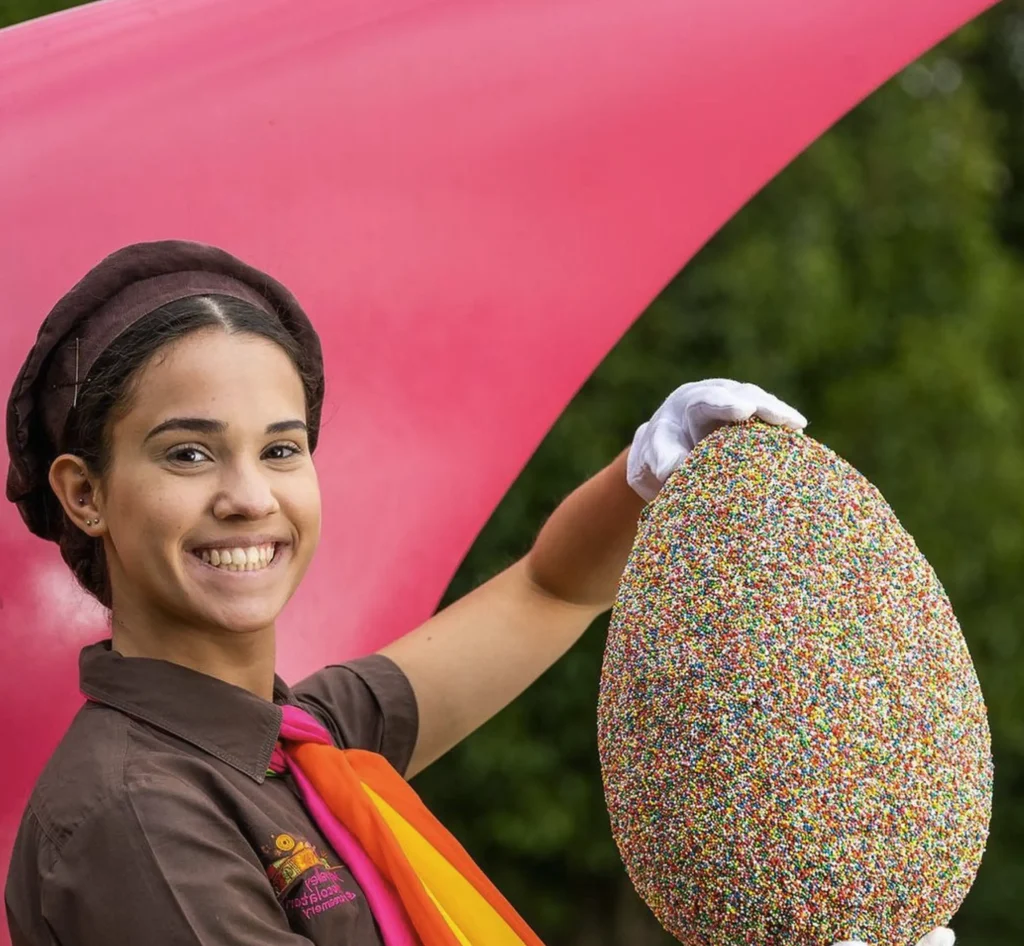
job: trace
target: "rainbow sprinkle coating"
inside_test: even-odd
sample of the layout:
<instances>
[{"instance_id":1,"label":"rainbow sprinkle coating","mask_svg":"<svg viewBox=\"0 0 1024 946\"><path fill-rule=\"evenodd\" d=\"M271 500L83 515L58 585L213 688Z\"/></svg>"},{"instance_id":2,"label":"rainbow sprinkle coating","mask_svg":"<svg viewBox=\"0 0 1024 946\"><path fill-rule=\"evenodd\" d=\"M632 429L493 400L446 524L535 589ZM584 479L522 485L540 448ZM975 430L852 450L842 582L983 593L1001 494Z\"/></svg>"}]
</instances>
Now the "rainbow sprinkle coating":
<instances>
[{"instance_id":1,"label":"rainbow sprinkle coating","mask_svg":"<svg viewBox=\"0 0 1024 946\"><path fill-rule=\"evenodd\" d=\"M878 946L909 946L953 915L973 883L987 840L992 788L991 746L985 705L964 638L938 578L877 490L845 461L809 437L757 423L724 428L702 441L644 513L615 605L604 661L598 710L599 750L612 831L630 879L663 926L686 946L826 946L850 938Z\"/></svg>"}]
</instances>

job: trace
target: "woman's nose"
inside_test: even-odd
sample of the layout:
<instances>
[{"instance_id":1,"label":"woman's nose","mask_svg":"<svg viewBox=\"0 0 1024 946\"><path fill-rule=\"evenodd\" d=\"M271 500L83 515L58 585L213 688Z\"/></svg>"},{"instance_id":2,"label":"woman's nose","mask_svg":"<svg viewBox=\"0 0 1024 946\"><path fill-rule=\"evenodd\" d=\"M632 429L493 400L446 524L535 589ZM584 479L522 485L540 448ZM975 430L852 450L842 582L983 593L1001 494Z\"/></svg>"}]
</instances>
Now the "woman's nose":
<instances>
[{"instance_id":1,"label":"woman's nose","mask_svg":"<svg viewBox=\"0 0 1024 946\"><path fill-rule=\"evenodd\" d=\"M232 468L225 473L219 493L215 499L213 511L215 516L220 519L239 517L253 520L268 517L279 510L279 504L266 473L257 464L245 463Z\"/></svg>"}]
</instances>

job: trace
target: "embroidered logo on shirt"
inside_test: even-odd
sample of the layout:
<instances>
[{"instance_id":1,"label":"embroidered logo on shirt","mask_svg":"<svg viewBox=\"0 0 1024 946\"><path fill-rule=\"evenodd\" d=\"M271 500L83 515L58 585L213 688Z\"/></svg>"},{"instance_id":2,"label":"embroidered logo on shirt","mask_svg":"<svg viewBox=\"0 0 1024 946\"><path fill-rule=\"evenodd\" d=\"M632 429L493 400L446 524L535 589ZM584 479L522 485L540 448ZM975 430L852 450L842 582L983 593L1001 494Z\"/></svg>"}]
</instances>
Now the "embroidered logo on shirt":
<instances>
[{"instance_id":1,"label":"embroidered logo on shirt","mask_svg":"<svg viewBox=\"0 0 1024 946\"><path fill-rule=\"evenodd\" d=\"M269 860L266 872L278 898L286 910L300 913L306 920L357 899L355 891L344 889L345 880L337 873L342 869L335 865L310 842L298 835L280 834L271 837L271 846L261 848Z\"/></svg>"},{"instance_id":2,"label":"embroidered logo on shirt","mask_svg":"<svg viewBox=\"0 0 1024 946\"><path fill-rule=\"evenodd\" d=\"M266 871L278 898L302 875L317 868L332 872L334 868L326 857L319 852L316 847L304 839L290 834L283 834L272 837L273 848L263 848L264 853L273 858Z\"/></svg>"}]
</instances>

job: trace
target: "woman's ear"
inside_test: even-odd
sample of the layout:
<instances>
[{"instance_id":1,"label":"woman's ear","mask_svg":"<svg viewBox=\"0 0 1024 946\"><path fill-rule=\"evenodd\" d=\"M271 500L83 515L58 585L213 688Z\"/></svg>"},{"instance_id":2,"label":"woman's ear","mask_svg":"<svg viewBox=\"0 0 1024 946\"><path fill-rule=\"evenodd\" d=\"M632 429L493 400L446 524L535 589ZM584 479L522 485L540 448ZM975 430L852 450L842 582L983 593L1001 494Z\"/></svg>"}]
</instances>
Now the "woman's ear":
<instances>
[{"instance_id":1,"label":"woman's ear","mask_svg":"<svg viewBox=\"0 0 1024 946\"><path fill-rule=\"evenodd\" d=\"M98 482L90 473L84 461L72 454L62 454L53 461L49 471L49 483L68 517L75 525L89 536L98 537L105 531L102 514L99 507Z\"/></svg>"}]
</instances>

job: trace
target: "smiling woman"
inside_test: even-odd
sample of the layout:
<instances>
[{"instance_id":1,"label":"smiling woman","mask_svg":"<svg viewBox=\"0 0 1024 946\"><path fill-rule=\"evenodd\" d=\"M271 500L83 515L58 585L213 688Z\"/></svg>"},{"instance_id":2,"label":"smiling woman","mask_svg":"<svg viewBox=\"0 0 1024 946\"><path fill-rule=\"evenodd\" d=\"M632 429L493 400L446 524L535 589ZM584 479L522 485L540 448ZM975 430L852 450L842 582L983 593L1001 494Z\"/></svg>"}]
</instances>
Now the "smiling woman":
<instances>
[{"instance_id":1,"label":"smiling woman","mask_svg":"<svg viewBox=\"0 0 1024 946\"><path fill-rule=\"evenodd\" d=\"M35 787L15 845L6 898L14 945L177 942L450 944L464 929L512 943L538 943L528 928L413 796L400 776L482 721L490 706L468 690L456 714L444 711L427 674L415 668L445 657L422 635L393 660L381 654L318 672L292 689L275 675L275 621L309 566L320 535L320 494L312 456L318 437L324 385L319 341L303 311L284 287L218 249L186 242L130 246L99 263L49 314L14 386L9 407L9 494L33 533L56 542L80 584L110 610L111 639L84 649L80 685L88 700ZM423 831L462 878L450 915L426 899L422 865L398 845ZM556 655L546 646L522 666L511 687L521 689ZM562 606L563 639L583 631L592 609ZM355 792L328 804L335 790L354 780ZM300 763L302 747L330 752ZM338 750L358 750L374 761L344 756Z\"/></svg>"}]
</instances>

